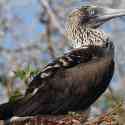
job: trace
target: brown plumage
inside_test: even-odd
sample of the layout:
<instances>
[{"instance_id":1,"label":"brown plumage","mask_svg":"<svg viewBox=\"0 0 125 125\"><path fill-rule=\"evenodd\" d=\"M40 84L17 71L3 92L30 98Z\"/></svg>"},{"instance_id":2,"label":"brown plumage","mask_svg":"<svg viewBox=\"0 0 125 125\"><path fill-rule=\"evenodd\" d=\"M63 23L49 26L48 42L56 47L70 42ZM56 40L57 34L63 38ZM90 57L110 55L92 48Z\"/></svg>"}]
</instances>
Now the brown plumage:
<instances>
[{"instance_id":1,"label":"brown plumage","mask_svg":"<svg viewBox=\"0 0 125 125\"><path fill-rule=\"evenodd\" d=\"M16 116L34 115L43 114L52 114L54 115L67 113L69 111L78 111L87 109L105 90L107 87L110 81L113 74L114 68L114 63L113 59L109 56L108 55L104 55L103 51L101 56L101 52L103 50L99 48L100 51L99 56L97 52L96 54L98 48L95 49L87 54L91 54L89 60L85 60L80 58L81 59L79 64L74 66L70 68L61 67L54 72L54 74L42 81L37 91L31 98L27 99L24 101L20 100L21 104L18 104L14 112ZM76 50L78 51L76 52L81 51L81 55L84 55L84 51L85 50ZM89 52L91 50L89 49L88 49ZM87 49L85 53L87 53Z\"/></svg>"},{"instance_id":2,"label":"brown plumage","mask_svg":"<svg viewBox=\"0 0 125 125\"><path fill-rule=\"evenodd\" d=\"M69 42L73 44L73 48L69 53L63 54L65 55L56 59L51 63L44 67L40 73L34 77L34 78L30 83L28 87L24 96L19 100L18 100L13 104L8 103L0 106L0 119L8 119L14 116L22 116L45 115L55 115L64 114L70 111L83 111L87 110L106 89L108 86L113 75L114 69L114 45L105 34L105 33L97 29L103 23L112 18L125 15L125 11L118 11L112 14L113 10L109 9L92 6L84 6L79 9L75 11L69 16L68 23L67 33L69 38ZM108 13L106 16L106 11Z\"/></svg>"}]
</instances>

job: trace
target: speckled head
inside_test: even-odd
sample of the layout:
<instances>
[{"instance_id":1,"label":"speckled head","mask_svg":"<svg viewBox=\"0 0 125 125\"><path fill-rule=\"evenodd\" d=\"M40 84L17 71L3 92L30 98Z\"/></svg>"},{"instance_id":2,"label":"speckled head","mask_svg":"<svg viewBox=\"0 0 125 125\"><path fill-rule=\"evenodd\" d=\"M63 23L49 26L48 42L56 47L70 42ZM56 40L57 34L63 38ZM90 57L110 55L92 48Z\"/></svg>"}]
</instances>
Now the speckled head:
<instances>
[{"instance_id":1,"label":"speckled head","mask_svg":"<svg viewBox=\"0 0 125 125\"><path fill-rule=\"evenodd\" d=\"M92 5L93 6L88 5L90 6L82 6L81 8L77 9L70 14L68 19L67 30L67 34L70 42L73 48L85 47L92 46L98 46L102 47L106 45L109 40L108 36L102 31L98 29L96 29L107 21L116 17L124 16L125 14L125 10L123 9L116 9L106 8L94 6Z\"/></svg>"}]
</instances>

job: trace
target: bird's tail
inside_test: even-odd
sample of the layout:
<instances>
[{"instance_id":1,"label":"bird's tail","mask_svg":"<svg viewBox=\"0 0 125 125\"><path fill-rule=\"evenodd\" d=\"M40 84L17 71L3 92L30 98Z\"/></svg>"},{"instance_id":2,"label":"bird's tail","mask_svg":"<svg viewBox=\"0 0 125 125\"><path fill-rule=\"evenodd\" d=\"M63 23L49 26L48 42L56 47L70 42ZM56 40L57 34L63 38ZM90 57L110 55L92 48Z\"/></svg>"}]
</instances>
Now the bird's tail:
<instances>
[{"instance_id":1,"label":"bird's tail","mask_svg":"<svg viewBox=\"0 0 125 125\"><path fill-rule=\"evenodd\" d=\"M0 107L0 120L7 120L13 116L13 111L14 105L10 103L3 103L5 104L1 104Z\"/></svg>"}]
</instances>

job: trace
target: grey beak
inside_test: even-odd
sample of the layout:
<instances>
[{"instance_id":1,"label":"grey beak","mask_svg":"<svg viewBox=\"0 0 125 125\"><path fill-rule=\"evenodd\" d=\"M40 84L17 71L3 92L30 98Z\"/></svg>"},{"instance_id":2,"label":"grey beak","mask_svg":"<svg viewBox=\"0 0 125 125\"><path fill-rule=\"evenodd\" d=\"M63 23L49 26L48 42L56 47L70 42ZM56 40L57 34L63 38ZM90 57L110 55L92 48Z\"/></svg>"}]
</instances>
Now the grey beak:
<instances>
[{"instance_id":1,"label":"grey beak","mask_svg":"<svg viewBox=\"0 0 125 125\"><path fill-rule=\"evenodd\" d=\"M102 12L97 18L99 21L104 22L117 17L125 16L125 9L117 9L105 8L101 8L102 10Z\"/></svg>"}]
</instances>

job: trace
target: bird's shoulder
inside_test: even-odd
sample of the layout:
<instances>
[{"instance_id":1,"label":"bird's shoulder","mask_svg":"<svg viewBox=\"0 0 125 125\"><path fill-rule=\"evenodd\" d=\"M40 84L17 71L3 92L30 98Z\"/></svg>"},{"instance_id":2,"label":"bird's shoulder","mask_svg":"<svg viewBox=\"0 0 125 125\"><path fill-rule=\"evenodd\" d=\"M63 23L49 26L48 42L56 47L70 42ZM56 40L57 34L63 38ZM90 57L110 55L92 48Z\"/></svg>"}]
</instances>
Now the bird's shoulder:
<instances>
[{"instance_id":1,"label":"bird's shoulder","mask_svg":"<svg viewBox=\"0 0 125 125\"><path fill-rule=\"evenodd\" d=\"M66 69L74 67L78 65L78 64L85 63L91 60L92 56L93 53L89 50L91 49L85 48L87 49L78 48L80 49L75 49L67 53L66 53L62 56L55 59L50 63L45 66L32 80L29 84L26 91L26 95L30 93L36 92L34 91L38 89L37 88L47 81L47 79L51 79L52 76L53 78L53 76L57 71L66 70Z\"/></svg>"}]
</instances>

